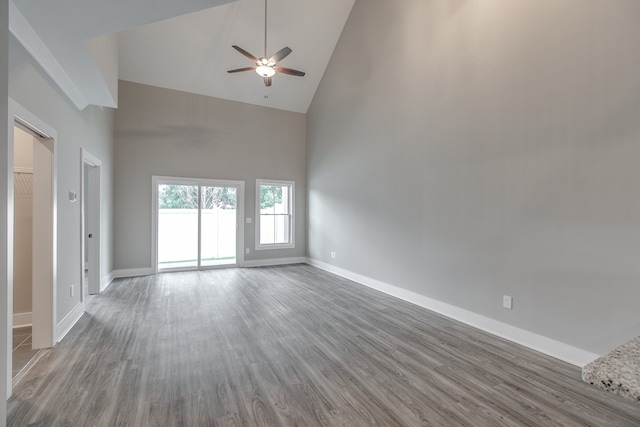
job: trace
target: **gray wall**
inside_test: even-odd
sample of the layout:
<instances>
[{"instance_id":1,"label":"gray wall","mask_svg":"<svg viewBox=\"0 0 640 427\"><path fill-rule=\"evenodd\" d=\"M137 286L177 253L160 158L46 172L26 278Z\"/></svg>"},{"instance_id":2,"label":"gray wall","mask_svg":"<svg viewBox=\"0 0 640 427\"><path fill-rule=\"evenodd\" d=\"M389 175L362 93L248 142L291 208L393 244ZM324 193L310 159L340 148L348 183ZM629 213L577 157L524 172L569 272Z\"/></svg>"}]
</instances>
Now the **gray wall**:
<instances>
[{"instance_id":1,"label":"gray wall","mask_svg":"<svg viewBox=\"0 0 640 427\"><path fill-rule=\"evenodd\" d=\"M88 107L82 111L78 111L16 40L12 36L10 41L9 82L9 96L48 125L56 130L58 138L56 142L58 179L57 186L58 215L57 226L58 238L57 291L57 322L61 321L80 301L81 268L80 239L80 202L70 203L68 197L68 191L80 192L81 166L81 146L102 161L103 170L102 189L102 269L101 276L106 277L113 269L111 257L113 249L111 207L112 203L113 123L113 110ZM75 285L75 297L70 296L69 288L71 284Z\"/></svg>"},{"instance_id":2,"label":"gray wall","mask_svg":"<svg viewBox=\"0 0 640 427\"><path fill-rule=\"evenodd\" d=\"M245 244L251 251L246 260L272 259L305 256L305 200L306 186L305 163L305 115L299 114L122 81L119 83L119 106L115 116L115 228L114 269L151 268L152 175L162 176L238 180L245 182L245 217L255 218L255 180L260 178L296 181L296 246L292 249L255 251L255 238L254 223L245 225Z\"/></svg>"},{"instance_id":3,"label":"gray wall","mask_svg":"<svg viewBox=\"0 0 640 427\"><path fill-rule=\"evenodd\" d=\"M494 0L472 1L450 0L357 0L307 117L308 253L312 258L383 281L595 353L605 353L640 332L640 198L637 191L640 180L640 3L636 0ZM503 293L514 296L514 310L501 309ZM335 260L330 259L330 251L338 252Z\"/></svg>"},{"instance_id":4,"label":"gray wall","mask_svg":"<svg viewBox=\"0 0 640 427\"><path fill-rule=\"evenodd\" d=\"M8 343L7 331L9 314L7 311L9 294L8 289L8 275L11 269L8 264L9 241L8 236L8 213L9 187L8 180L9 144L3 143L0 147L0 226L4 231L0 233L0 427L4 427L6 423L6 401L8 396L7 392L11 380L7 375L7 371L12 371L8 365L8 352L12 350ZM8 0L0 0L0 117L8 117L8 93L9 45L8 12L9 4ZM0 135L9 135L8 134L7 120L0 120ZM3 141L8 139L4 136Z\"/></svg>"}]
</instances>

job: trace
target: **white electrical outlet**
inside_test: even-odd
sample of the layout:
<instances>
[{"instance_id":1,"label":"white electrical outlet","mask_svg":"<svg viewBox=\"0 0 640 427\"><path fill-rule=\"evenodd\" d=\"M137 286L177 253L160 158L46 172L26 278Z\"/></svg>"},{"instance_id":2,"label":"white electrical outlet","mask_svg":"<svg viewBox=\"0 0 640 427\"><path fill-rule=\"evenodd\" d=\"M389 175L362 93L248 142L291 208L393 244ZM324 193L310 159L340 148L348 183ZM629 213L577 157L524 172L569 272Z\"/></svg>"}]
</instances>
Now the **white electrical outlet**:
<instances>
[{"instance_id":1,"label":"white electrical outlet","mask_svg":"<svg viewBox=\"0 0 640 427\"><path fill-rule=\"evenodd\" d=\"M512 309L513 307L513 297L505 295L503 295L503 307L508 309Z\"/></svg>"},{"instance_id":2,"label":"white electrical outlet","mask_svg":"<svg viewBox=\"0 0 640 427\"><path fill-rule=\"evenodd\" d=\"M70 285L70 296L73 297L74 295L74 285Z\"/></svg>"},{"instance_id":3,"label":"white electrical outlet","mask_svg":"<svg viewBox=\"0 0 640 427\"><path fill-rule=\"evenodd\" d=\"M250 254L250 248L246 248L245 250L245 254Z\"/></svg>"},{"instance_id":4,"label":"white electrical outlet","mask_svg":"<svg viewBox=\"0 0 640 427\"><path fill-rule=\"evenodd\" d=\"M249 217L245 218L246 225L247 224L251 224L252 222L252 218L250 217Z\"/></svg>"},{"instance_id":5,"label":"white electrical outlet","mask_svg":"<svg viewBox=\"0 0 640 427\"><path fill-rule=\"evenodd\" d=\"M336 253L335 251L331 251L331 255L330 253L331 259L336 259Z\"/></svg>"}]
</instances>

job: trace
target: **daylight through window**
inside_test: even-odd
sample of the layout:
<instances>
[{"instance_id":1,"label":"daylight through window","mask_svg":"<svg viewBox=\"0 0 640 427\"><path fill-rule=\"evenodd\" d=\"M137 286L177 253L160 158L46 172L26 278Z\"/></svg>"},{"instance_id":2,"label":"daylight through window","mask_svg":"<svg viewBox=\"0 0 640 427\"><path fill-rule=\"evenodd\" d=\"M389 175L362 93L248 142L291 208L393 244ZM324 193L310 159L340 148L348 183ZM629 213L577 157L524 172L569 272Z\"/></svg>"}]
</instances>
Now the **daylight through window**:
<instances>
[{"instance_id":1,"label":"daylight through window","mask_svg":"<svg viewBox=\"0 0 640 427\"><path fill-rule=\"evenodd\" d=\"M268 249L289 248L294 247L293 228L293 208L294 182L288 181L277 181L257 180L257 199L258 221L256 221L257 240L256 249Z\"/></svg>"}]
</instances>

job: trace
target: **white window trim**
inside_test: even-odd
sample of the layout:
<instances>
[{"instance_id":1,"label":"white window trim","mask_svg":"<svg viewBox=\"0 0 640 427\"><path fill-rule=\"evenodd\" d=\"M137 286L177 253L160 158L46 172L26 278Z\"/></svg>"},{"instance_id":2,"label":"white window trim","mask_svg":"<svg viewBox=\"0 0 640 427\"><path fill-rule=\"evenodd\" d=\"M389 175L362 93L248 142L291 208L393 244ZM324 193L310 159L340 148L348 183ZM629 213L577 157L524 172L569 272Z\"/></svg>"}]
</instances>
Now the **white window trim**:
<instances>
[{"instance_id":1,"label":"white window trim","mask_svg":"<svg viewBox=\"0 0 640 427\"><path fill-rule=\"evenodd\" d=\"M256 196L255 210L256 214L255 227L255 250L263 250L286 249L295 248L295 181L278 180L258 179L257 178L255 190ZM291 220L290 223L290 243L264 244L260 243L260 222L261 217L260 208L260 185L275 185L290 186L290 199L289 208Z\"/></svg>"}]
</instances>

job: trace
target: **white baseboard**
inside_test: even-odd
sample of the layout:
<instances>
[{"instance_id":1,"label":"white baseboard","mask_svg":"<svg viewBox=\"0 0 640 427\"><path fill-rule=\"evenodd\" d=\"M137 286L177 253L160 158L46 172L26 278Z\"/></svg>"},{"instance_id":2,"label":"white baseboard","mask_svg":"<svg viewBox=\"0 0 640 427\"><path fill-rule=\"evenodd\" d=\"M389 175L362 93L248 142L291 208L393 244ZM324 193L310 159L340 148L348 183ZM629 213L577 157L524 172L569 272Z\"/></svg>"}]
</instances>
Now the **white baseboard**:
<instances>
[{"instance_id":1,"label":"white baseboard","mask_svg":"<svg viewBox=\"0 0 640 427\"><path fill-rule=\"evenodd\" d=\"M84 313L84 303L79 303L63 320L56 325L56 342L60 342L64 337L77 322L81 318Z\"/></svg>"},{"instance_id":2,"label":"white baseboard","mask_svg":"<svg viewBox=\"0 0 640 427\"><path fill-rule=\"evenodd\" d=\"M150 275L152 274L152 268L136 268L134 269L128 269L116 270L112 272L113 278L123 278L143 276Z\"/></svg>"},{"instance_id":3,"label":"white baseboard","mask_svg":"<svg viewBox=\"0 0 640 427\"><path fill-rule=\"evenodd\" d=\"M100 288L100 292L102 292L106 290L110 285L114 279L114 272L111 272L111 273L101 279Z\"/></svg>"},{"instance_id":4,"label":"white baseboard","mask_svg":"<svg viewBox=\"0 0 640 427\"><path fill-rule=\"evenodd\" d=\"M31 312L27 312L25 313L18 313L13 315L13 328L16 328L30 326L32 325L32 314Z\"/></svg>"},{"instance_id":5,"label":"white baseboard","mask_svg":"<svg viewBox=\"0 0 640 427\"><path fill-rule=\"evenodd\" d=\"M240 266L243 267L259 267L274 266L291 264L295 264L306 263L307 259L304 257L294 257L290 258L281 258L273 259L257 260L243 261Z\"/></svg>"},{"instance_id":6,"label":"white baseboard","mask_svg":"<svg viewBox=\"0 0 640 427\"><path fill-rule=\"evenodd\" d=\"M500 337L527 347L577 366L582 367L599 357L599 355L499 321L490 318L462 308L457 307L399 287L370 278L311 258L307 258L307 263L316 267L398 298L438 313Z\"/></svg>"}]
</instances>

